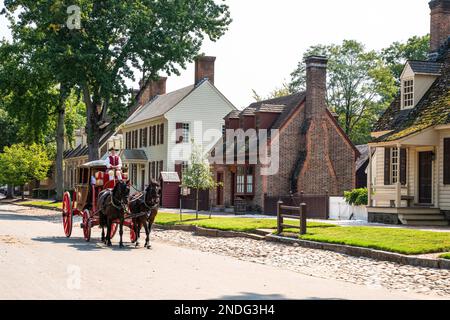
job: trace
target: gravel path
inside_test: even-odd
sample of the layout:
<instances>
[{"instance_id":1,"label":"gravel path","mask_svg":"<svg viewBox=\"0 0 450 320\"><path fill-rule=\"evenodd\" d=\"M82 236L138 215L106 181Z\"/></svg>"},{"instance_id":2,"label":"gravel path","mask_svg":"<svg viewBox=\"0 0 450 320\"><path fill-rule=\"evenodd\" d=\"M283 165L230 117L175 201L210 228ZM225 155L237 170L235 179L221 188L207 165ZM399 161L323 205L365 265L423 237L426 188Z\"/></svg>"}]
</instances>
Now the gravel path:
<instances>
[{"instance_id":1,"label":"gravel path","mask_svg":"<svg viewBox=\"0 0 450 320\"><path fill-rule=\"evenodd\" d=\"M450 270L442 270L401 265L389 262L385 262L364 258L353 257L333 252L303 248L295 245L291 245L261 241L243 238L210 238L196 236L188 232L160 230L155 227L152 234L152 241L198 250L223 256L233 257L243 261L266 265L320 278L342 281L374 288L381 288L409 293L439 296L450 299ZM19 207L12 205L1 205L0 209L4 210L13 211L18 214L31 215L51 222L60 223L60 218L52 211Z\"/></svg>"}]
</instances>

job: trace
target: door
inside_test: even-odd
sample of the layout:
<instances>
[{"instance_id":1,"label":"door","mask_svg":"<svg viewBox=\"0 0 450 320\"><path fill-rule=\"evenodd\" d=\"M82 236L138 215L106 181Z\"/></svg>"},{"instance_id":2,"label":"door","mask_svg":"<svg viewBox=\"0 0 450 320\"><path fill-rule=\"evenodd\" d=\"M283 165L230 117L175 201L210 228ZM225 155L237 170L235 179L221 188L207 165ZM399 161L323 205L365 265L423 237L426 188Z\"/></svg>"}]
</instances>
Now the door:
<instances>
[{"instance_id":1,"label":"door","mask_svg":"<svg viewBox=\"0 0 450 320\"><path fill-rule=\"evenodd\" d=\"M419 155L419 204L432 204L432 174L433 152L420 152Z\"/></svg>"},{"instance_id":2,"label":"door","mask_svg":"<svg viewBox=\"0 0 450 320\"><path fill-rule=\"evenodd\" d=\"M224 196L223 195L223 186L224 178L223 173L219 173L221 172L217 173L217 183L220 184L217 188L217 204L218 206L222 206L224 204L223 201Z\"/></svg>"}]
</instances>

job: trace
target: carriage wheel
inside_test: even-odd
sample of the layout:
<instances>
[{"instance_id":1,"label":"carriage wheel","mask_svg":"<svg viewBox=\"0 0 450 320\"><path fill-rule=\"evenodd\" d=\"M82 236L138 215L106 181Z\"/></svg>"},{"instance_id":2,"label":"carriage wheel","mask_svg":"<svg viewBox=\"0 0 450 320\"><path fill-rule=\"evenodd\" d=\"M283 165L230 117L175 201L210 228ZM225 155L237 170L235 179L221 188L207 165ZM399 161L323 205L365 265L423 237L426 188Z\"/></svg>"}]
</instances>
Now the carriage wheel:
<instances>
[{"instance_id":1,"label":"carriage wheel","mask_svg":"<svg viewBox=\"0 0 450 320\"><path fill-rule=\"evenodd\" d=\"M72 233L73 223L73 218L72 203L70 195L67 191L64 195L63 199L62 214L64 231L67 238L71 238L70 237Z\"/></svg>"},{"instance_id":2,"label":"carriage wheel","mask_svg":"<svg viewBox=\"0 0 450 320\"><path fill-rule=\"evenodd\" d=\"M114 223L111 226L111 232L110 239L113 239L117 232L118 228L118 224Z\"/></svg>"},{"instance_id":3,"label":"carriage wheel","mask_svg":"<svg viewBox=\"0 0 450 320\"><path fill-rule=\"evenodd\" d=\"M136 233L134 229L135 229L135 227L134 223L131 223L130 228L130 239L131 243L135 243L137 240L137 238Z\"/></svg>"},{"instance_id":4,"label":"carriage wheel","mask_svg":"<svg viewBox=\"0 0 450 320\"><path fill-rule=\"evenodd\" d=\"M91 238L91 227L90 218L90 214L89 210L85 210L83 213L83 232L85 241L89 242Z\"/></svg>"}]
</instances>

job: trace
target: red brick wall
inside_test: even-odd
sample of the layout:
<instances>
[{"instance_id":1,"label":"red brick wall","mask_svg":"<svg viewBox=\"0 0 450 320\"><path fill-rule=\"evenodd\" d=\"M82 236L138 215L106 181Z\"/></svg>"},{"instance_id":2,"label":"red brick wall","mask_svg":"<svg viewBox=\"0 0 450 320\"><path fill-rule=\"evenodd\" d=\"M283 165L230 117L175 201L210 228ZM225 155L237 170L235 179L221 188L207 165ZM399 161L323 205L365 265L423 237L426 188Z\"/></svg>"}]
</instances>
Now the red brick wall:
<instances>
[{"instance_id":1,"label":"red brick wall","mask_svg":"<svg viewBox=\"0 0 450 320\"><path fill-rule=\"evenodd\" d=\"M436 51L447 39L450 34L450 0L435 0L430 2L431 16L431 26L430 30L431 40L431 51Z\"/></svg>"}]
</instances>

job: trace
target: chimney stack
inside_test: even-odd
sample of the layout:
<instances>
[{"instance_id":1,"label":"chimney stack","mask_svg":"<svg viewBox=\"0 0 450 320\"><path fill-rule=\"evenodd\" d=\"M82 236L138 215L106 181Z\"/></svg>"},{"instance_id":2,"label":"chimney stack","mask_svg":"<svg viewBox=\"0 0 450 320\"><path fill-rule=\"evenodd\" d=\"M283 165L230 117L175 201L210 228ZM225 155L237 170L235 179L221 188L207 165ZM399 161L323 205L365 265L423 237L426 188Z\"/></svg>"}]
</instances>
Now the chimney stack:
<instances>
[{"instance_id":1,"label":"chimney stack","mask_svg":"<svg viewBox=\"0 0 450 320\"><path fill-rule=\"evenodd\" d=\"M430 34L431 38L430 43L430 48L431 52L436 52L440 47L448 38L450 35L450 0L431 0L429 4L431 11L431 27Z\"/></svg>"},{"instance_id":2,"label":"chimney stack","mask_svg":"<svg viewBox=\"0 0 450 320\"><path fill-rule=\"evenodd\" d=\"M141 89L145 87L142 92L139 101L141 106L146 104L152 99L156 96L166 94L166 85L167 77L159 77L159 79L155 81L153 80L149 80L145 83L144 79L140 81Z\"/></svg>"},{"instance_id":3,"label":"chimney stack","mask_svg":"<svg viewBox=\"0 0 450 320\"><path fill-rule=\"evenodd\" d=\"M206 78L214 85L215 63L216 57L208 56L198 56L195 60L195 83L196 85L201 81Z\"/></svg>"},{"instance_id":4,"label":"chimney stack","mask_svg":"<svg viewBox=\"0 0 450 320\"><path fill-rule=\"evenodd\" d=\"M326 98L327 94L327 68L328 58L321 56L310 56L305 59L306 67L306 101L305 106L306 116L309 120L318 116L320 117L327 108Z\"/></svg>"}]
</instances>

